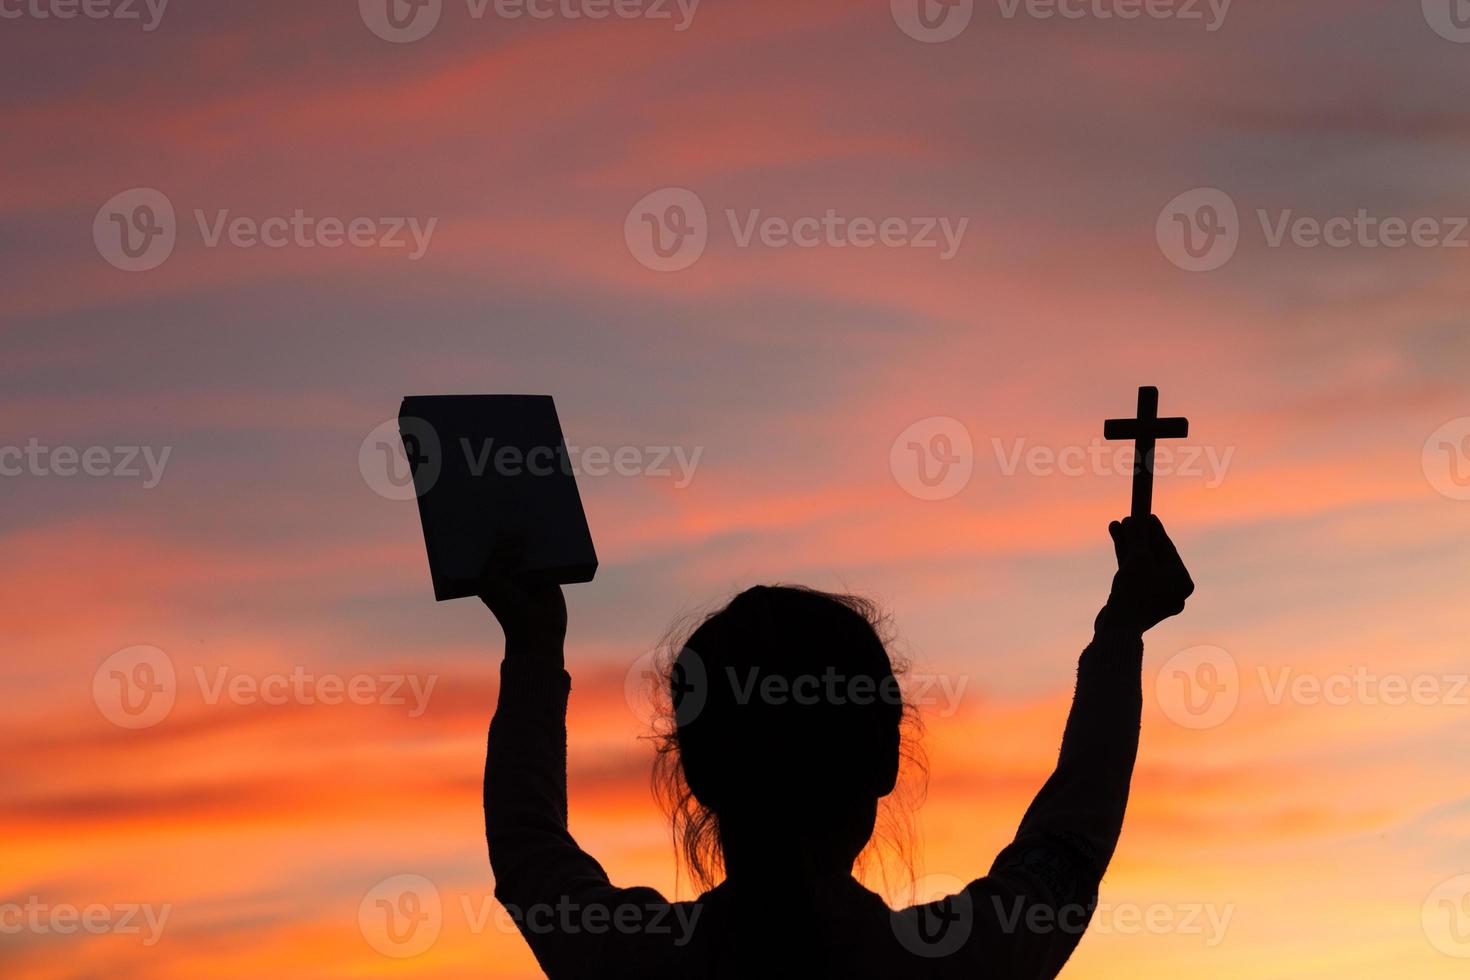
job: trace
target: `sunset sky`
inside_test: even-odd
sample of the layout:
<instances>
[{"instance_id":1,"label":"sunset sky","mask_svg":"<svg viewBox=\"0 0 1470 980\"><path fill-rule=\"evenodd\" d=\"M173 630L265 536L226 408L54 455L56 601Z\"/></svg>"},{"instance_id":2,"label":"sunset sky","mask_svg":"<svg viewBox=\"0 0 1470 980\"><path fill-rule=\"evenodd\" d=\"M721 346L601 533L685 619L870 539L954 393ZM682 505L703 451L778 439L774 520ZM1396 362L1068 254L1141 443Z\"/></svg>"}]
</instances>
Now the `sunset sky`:
<instances>
[{"instance_id":1,"label":"sunset sky","mask_svg":"<svg viewBox=\"0 0 1470 980\"><path fill-rule=\"evenodd\" d=\"M0 0L0 277L5 711L0 738L0 974L42 978L529 977L535 960L493 905L480 802L485 730L496 698L500 630L477 601L434 603L414 502L386 495L374 437L407 393L552 393L570 444L626 455L623 476L588 463L578 482L602 564L594 583L569 587L571 830L618 882L690 897L648 786L648 721L630 687L669 625L759 581L863 592L887 608L913 683L927 686L928 797L919 817L919 887L983 875L1054 762L1075 668L1114 566L1106 528L1130 500L1102 420L1132 414L1138 385L1159 385L1162 413L1191 418L1190 446L1158 480L1155 504L1198 582L1188 610L1147 637L1142 746L1126 825L1093 928L1062 975L1075 979L1461 977L1470 963L1470 612L1470 230L1470 38L1446 0L1169 3L1125 20L1128 0L1044 4L737 0L623 5L640 16L589 18L598 0L541 2L544 18L459 0L385 14L384 0L132 3L137 19L46 16L66 0ZM409 882L439 934L409 950L381 921ZM157 719L119 714L117 678L152 679L168 689ZM659 256L648 223L681 215L701 252ZM953 457L950 483L927 487L910 443ZM118 234L148 228L173 250L129 257ZM1178 237L1218 218L1225 232L1203 259ZM91 908L105 928L66 928L66 914ZM870 883L900 903L909 882ZM334 683L366 696L322 703Z\"/></svg>"}]
</instances>

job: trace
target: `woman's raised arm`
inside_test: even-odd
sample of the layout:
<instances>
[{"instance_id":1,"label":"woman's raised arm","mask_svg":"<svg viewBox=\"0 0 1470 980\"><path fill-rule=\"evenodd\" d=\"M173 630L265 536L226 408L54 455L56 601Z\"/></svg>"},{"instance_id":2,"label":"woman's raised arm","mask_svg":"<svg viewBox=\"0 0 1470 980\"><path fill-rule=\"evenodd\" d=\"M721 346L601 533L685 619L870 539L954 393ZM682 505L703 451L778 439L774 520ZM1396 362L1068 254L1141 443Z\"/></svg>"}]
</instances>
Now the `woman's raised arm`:
<instances>
[{"instance_id":1,"label":"woman's raised arm","mask_svg":"<svg viewBox=\"0 0 1470 980\"><path fill-rule=\"evenodd\" d=\"M1195 585L1156 516L1110 524L1119 566L1108 602L1096 620L1094 637L1079 659L1074 699L1063 735L1058 764L1024 815L1014 839L997 857L988 876L971 884L967 890L976 932L968 948L999 977L1054 977L1066 962L1092 917L1101 880L1120 838L1138 744L1142 704L1141 675L1144 631L1180 611Z\"/></svg>"},{"instance_id":2,"label":"woman's raised arm","mask_svg":"<svg viewBox=\"0 0 1470 980\"><path fill-rule=\"evenodd\" d=\"M618 922L632 919L627 910L635 907L640 916L663 900L654 890L614 888L600 864L577 845L568 830L566 709L571 684L562 658L567 612L559 586L528 590L501 579L487 580L482 597L505 629L507 643L497 707L489 730L484 788L486 835L497 900L506 906L548 977L584 977L609 972L623 956L613 946L637 939L612 927Z\"/></svg>"}]
</instances>

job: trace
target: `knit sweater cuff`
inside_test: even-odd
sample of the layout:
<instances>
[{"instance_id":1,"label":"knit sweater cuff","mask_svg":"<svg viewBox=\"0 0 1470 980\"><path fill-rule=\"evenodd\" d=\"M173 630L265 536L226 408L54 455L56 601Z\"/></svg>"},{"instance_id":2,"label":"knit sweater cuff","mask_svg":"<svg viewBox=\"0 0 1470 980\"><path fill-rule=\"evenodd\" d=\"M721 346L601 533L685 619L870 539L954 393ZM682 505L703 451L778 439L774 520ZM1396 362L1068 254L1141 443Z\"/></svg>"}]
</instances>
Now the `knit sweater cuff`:
<instances>
[{"instance_id":1,"label":"knit sweater cuff","mask_svg":"<svg viewBox=\"0 0 1470 980\"><path fill-rule=\"evenodd\" d=\"M519 660L507 659L501 663L501 678L497 711L538 714L545 711L565 712L571 683L570 675L558 664L552 664L542 660Z\"/></svg>"}]
</instances>

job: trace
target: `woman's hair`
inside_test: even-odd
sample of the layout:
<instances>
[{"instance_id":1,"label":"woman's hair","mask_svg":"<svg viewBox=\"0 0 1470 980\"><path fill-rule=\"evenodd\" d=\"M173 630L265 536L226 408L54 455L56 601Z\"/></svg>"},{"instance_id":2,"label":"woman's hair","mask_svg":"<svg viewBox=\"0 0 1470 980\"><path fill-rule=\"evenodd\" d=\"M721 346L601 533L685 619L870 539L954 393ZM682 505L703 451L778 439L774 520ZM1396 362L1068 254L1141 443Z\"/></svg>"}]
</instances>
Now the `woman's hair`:
<instances>
[{"instance_id":1,"label":"woman's hair","mask_svg":"<svg viewBox=\"0 0 1470 980\"><path fill-rule=\"evenodd\" d=\"M904 696L899 679L907 665L890 656L887 619L873 602L859 596L831 594L798 586L756 586L694 624L689 618L677 623L660 646L656 661L654 793L671 820L676 854L692 882L703 891L715 885L726 867L721 814L732 824L767 823L784 835L826 842L830 823L848 831L859 876L876 870L887 888L893 861L912 883L914 854L913 815L924 794L925 765L920 748L921 725L916 711Z\"/></svg>"}]
</instances>

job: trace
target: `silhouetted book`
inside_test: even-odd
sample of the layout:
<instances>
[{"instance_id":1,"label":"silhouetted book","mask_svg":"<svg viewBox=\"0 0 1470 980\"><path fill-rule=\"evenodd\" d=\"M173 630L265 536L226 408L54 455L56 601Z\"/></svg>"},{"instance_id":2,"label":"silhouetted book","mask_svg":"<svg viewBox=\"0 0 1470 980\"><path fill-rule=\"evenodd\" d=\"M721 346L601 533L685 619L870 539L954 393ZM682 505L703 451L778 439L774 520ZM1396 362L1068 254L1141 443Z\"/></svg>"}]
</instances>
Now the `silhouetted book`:
<instances>
[{"instance_id":1,"label":"silhouetted book","mask_svg":"<svg viewBox=\"0 0 1470 980\"><path fill-rule=\"evenodd\" d=\"M552 397L530 395L407 396L400 407L399 428L413 477L436 600L440 601L478 594L477 582L491 562L516 578L539 583L570 583L591 581L597 568L596 555Z\"/></svg>"}]
</instances>

